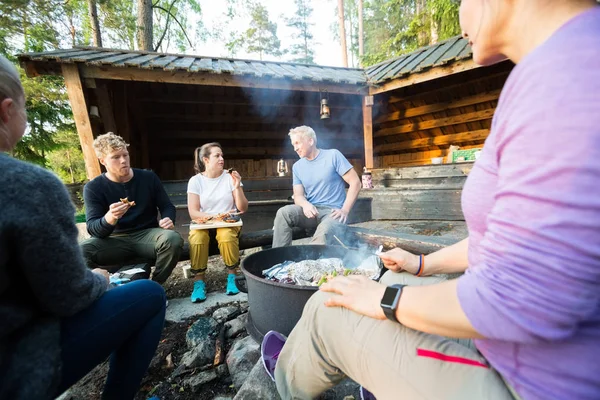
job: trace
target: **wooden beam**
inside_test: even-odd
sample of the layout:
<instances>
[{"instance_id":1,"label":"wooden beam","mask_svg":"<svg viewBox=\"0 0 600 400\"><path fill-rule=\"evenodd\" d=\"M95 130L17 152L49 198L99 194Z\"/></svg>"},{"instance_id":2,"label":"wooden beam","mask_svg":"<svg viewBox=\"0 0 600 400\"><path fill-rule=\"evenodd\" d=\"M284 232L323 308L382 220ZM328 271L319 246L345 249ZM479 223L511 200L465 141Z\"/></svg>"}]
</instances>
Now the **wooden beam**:
<instances>
[{"instance_id":1,"label":"wooden beam","mask_svg":"<svg viewBox=\"0 0 600 400\"><path fill-rule=\"evenodd\" d=\"M95 92L101 117L104 125L104 130L107 132L112 132L116 134L119 134L115 120L112 104L106 85L102 84L96 88Z\"/></svg>"},{"instance_id":2,"label":"wooden beam","mask_svg":"<svg viewBox=\"0 0 600 400\"><path fill-rule=\"evenodd\" d=\"M414 117L436 112L483 103L490 101L498 100L501 89L491 91L453 101L442 102L440 103L405 109L400 111L382 115L376 119L375 123L377 124Z\"/></svg>"},{"instance_id":3,"label":"wooden beam","mask_svg":"<svg viewBox=\"0 0 600 400\"><path fill-rule=\"evenodd\" d=\"M251 78L227 74L194 73L183 71L145 70L147 69L111 67L82 66L82 75L86 78L151 82L173 83L191 85L201 85L277 89L283 90L315 92L325 91L333 93L355 94L353 95L367 94L369 88L359 85L321 83L308 80L297 80L299 81L281 79L261 78L256 77Z\"/></svg>"},{"instance_id":4,"label":"wooden beam","mask_svg":"<svg viewBox=\"0 0 600 400\"><path fill-rule=\"evenodd\" d=\"M130 128L128 106L128 95L125 82L115 82L113 86L114 105L113 105L115 112L115 123L120 136L129 144L131 137L130 132Z\"/></svg>"},{"instance_id":5,"label":"wooden beam","mask_svg":"<svg viewBox=\"0 0 600 400\"><path fill-rule=\"evenodd\" d=\"M468 60L457 61L443 67L435 67L423 72L413 74L395 79L389 82L372 87L368 90L370 95L380 94L386 92L432 80L481 67L475 63L472 59L466 59Z\"/></svg>"},{"instance_id":6,"label":"wooden beam","mask_svg":"<svg viewBox=\"0 0 600 400\"><path fill-rule=\"evenodd\" d=\"M82 83L77 65L71 64L62 64L62 71L70 103L72 108L74 121L75 121L79 138L83 153L87 177L90 180L101 174L100 165L93 148L93 142L94 138L88 112L88 106L84 95Z\"/></svg>"},{"instance_id":7,"label":"wooden beam","mask_svg":"<svg viewBox=\"0 0 600 400\"><path fill-rule=\"evenodd\" d=\"M480 111L443 118L441 118L402 125L395 127L377 130L374 135L376 137L383 137L397 134L415 132L435 128L459 124L490 119L494 116L495 109L489 109Z\"/></svg>"},{"instance_id":8,"label":"wooden beam","mask_svg":"<svg viewBox=\"0 0 600 400\"><path fill-rule=\"evenodd\" d=\"M378 153L404 150L409 149L426 148L424 147L457 144L466 141L484 141L489 134L489 129L483 129L481 130L469 131L456 134L437 136L406 141L396 143L379 145L375 147L375 152Z\"/></svg>"},{"instance_id":9,"label":"wooden beam","mask_svg":"<svg viewBox=\"0 0 600 400\"><path fill-rule=\"evenodd\" d=\"M190 139L203 140L207 139L216 140L236 140L240 139L249 140L264 140L277 141L289 143L288 130L272 131L225 131L221 130L217 131L210 131L201 129L193 130L178 129L174 130L167 129L161 130L160 128L154 127L152 131L152 137L168 139ZM331 131L320 132L316 129L319 140L348 140L350 138L360 139L359 129L357 129L356 135L353 135L354 131L350 132L346 131L331 132Z\"/></svg>"},{"instance_id":10,"label":"wooden beam","mask_svg":"<svg viewBox=\"0 0 600 400\"><path fill-rule=\"evenodd\" d=\"M131 108L131 115L135 124L135 128L139 134L140 141L139 152L141 153L139 158L141 161L141 167L146 169L150 168L149 139L150 132L145 118L146 114L142 111L140 103L137 98L129 99L129 105Z\"/></svg>"},{"instance_id":11,"label":"wooden beam","mask_svg":"<svg viewBox=\"0 0 600 400\"><path fill-rule=\"evenodd\" d=\"M366 96L363 100L362 112L363 118L363 129L365 162L365 166L368 170L373 168L373 135L372 112L372 106L366 105Z\"/></svg>"}]
</instances>

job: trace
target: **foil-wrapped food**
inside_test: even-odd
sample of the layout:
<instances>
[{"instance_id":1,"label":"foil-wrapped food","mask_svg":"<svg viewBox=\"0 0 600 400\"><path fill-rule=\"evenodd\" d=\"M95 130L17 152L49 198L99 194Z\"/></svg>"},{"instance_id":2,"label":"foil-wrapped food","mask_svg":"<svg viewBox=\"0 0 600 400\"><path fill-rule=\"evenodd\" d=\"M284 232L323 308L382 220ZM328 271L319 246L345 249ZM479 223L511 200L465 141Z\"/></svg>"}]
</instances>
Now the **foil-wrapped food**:
<instances>
[{"instance_id":1,"label":"foil-wrapped food","mask_svg":"<svg viewBox=\"0 0 600 400\"><path fill-rule=\"evenodd\" d=\"M359 265L354 267L349 267L345 265L343 260L339 258L323 258L315 260L287 261L277 264L270 268L262 271L263 276L267 279L281 283L306 286L319 286L330 278L340 275L364 275L372 279L377 279L381 270L379 259L376 255L369 255L363 259Z\"/></svg>"}]
</instances>

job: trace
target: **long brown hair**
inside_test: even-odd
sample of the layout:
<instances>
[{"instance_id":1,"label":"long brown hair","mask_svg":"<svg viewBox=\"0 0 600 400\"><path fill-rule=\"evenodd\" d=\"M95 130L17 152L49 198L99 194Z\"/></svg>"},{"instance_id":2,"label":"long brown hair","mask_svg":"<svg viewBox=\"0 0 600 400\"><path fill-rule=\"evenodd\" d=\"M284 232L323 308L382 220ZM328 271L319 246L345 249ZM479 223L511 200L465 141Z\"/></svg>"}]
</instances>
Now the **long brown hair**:
<instances>
[{"instance_id":1,"label":"long brown hair","mask_svg":"<svg viewBox=\"0 0 600 400\"><path fill-rule=\"evenodd\" d=\"M208 158L210 157L211 149L214 147L218 147L222 152L222 148L220 144L216 142L212 142L203 145L199 147L194 150L194 169L197 174L205 171L206 167L204 164L203 159L204 157Z\"/></svg>"}]
</instances>

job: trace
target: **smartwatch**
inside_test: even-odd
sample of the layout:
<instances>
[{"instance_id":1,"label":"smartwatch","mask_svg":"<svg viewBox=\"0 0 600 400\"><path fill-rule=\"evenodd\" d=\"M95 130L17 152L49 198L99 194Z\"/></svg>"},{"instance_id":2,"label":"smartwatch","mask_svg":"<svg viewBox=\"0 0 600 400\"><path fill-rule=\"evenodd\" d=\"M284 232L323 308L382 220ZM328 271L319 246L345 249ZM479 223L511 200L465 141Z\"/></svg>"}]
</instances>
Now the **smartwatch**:
<instances>
[{"instance_id":1,"label":"smartwatch","mask_svg":"<svg viewBox=\"0 0 600 400\"><path fill-rule=\"evenodd\" d=\"M381 300L380 305L384 312L387 318L394 322L398 322L395 313L396 309L397 309L404 285L396 284L391 286L387 287Z\"/></svg>"}]
</instances>

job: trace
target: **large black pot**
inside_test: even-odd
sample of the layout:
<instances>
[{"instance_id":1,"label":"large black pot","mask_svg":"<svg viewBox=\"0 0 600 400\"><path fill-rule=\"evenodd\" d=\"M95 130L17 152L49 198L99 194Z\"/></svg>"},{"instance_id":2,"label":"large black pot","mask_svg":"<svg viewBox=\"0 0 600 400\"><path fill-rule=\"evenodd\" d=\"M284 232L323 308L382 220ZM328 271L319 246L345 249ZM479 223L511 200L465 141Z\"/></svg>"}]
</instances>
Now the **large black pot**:
<instances>
[{"instance_id":1,"label":"large black pot","mask_svg":"<svg viewBox=\"0 0 600 400\"><path fill-rule=\"evenodd\" d=\"M340 246L310 245L297 245L264 250L253 254L243 259L240 266L244 276L237 277L236 285L240 291L248 293L249 309L247 328L248 332L260 344L264 335L270 330L274 330L288 336L301 316L304 306L312 294L319 289L314 286L300 286L277 283L263 278L262 271L284 261L296 261L334 257L343 259L345 265L351 268L358 266L365 257L365 254L354 250L348 250Z\"/></svg>"}]
</instances>

